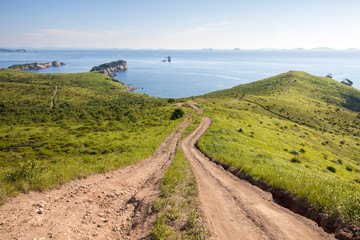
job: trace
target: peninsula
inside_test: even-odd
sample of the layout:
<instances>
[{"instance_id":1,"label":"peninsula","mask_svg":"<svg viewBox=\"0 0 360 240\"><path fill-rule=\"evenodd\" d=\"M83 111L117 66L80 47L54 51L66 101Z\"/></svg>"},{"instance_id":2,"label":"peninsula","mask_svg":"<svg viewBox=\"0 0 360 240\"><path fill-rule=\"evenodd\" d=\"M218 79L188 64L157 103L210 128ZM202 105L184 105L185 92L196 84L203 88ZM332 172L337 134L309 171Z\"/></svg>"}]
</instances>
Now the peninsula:
<instances>
[{"instance_id":1,"label":"peninsula","mask_svg":"<svg viewBox=\"0 0 360 240\"><path fill-rule=\"evenodd\" d=\"M36 70L48 68L48 67L61 66L65 65L65 63L63 62L55 61L51 61L53 62L41 63L31 63L25 64L13 65L9 67L9 69L24 70Z\"/></svg>"},{"instance_id":2,"label":"peninsula","mask_svg":"<svg viewBox=\"0 0 360 240\"><path fill-rule=\"evenodd\" d=\"M109 63L105 63L98 66L93 67L90 71L91 72L97 72L105 74L111 77L112 77L116 76L115 72L119 72L127 69L127 62L123 60L117 60L119 61L114 61Z\"/></svg>"}]
</instances>

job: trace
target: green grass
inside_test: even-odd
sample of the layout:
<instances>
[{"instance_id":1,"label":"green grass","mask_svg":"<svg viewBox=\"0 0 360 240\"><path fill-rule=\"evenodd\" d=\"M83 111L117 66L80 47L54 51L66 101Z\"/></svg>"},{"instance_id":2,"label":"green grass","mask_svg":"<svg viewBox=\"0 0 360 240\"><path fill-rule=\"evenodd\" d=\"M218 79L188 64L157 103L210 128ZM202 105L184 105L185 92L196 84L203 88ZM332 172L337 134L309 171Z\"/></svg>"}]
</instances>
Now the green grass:
<instances>
[{"instance_id":1,"label":"green grass","mask_svg":"<svg viewBox=\"0 0 360 240\"><path fill-rule=\"evenodd\" d=\"M185 157L181 149L179 148L171 166L166 172L161 184L161 196L156 202L154 206L155 209L158 213L150 235L150 239L158 240L163 239L205 239L207 235L200 219L200 215L196 210L196 202L197 192L196 181L188 161Z\"/></svg>"},{"instance_id":2,"label":"green grass","mask_svg":"<svg viewBox=\"0 0 360 240\"><path fill-rule=\"evenodd\" d=\"M313 206L335 217L340 217L347 221L359 224L360 218L360 149L359 145L360 129L360 115L358 111L360 104L360 92L353 88L346 86L328 78L317 77L301 72L291 72L260 81L235 87L231 89L211 93L200 97L208 100L199 103L205 110L205 114L214 119L210 128L199 142L199 147L208 155L237 169L280 189L286 190L298 197L305 200ZM289 82L295 80L289 90L285 92Z\"/></svg>"},{"instance_id":3,"label":"green grass","mask_svg":"<svg viewBox=\"0 0 360 240\"><path fill-rule=\"evenodd\" d=\"M170 120L171 114L175 108L164 99L153 98L142 94L130 93L125 91L123 85L102 74L96 73L56 74L40 74L6 69L0 72L0 203L5 202L8 197L14 195L18 192L26 192L32 190L42 190L58 186L65 182L75 178L81 178L93 173L103 172L139 161L151 155L157 147L175 128L183 119ZM55 100L55 108L50 107L50 101L56 86L60 87Z\"/></svg>"},{"instance_id":4,"label":"green grass","mask_svg":"<svg viewBox=\"0 0 360 240\"><path fill-rule=\"evenodd\" d=\"M292 71L274 77L197 97L206 100L197 104L205 110L205 115L214 119L210 128L199 142L199 147L208 155L273 186L290 192L318 209L336 217L358 224L360 220L360 145L360 91L328 78L313 76L303 72ZM102 74L96 73L61 74L39 74L6 69L0 71L0 204L17 193L56 187L67 181L131 164L149 156L182 119L170 120L172 114L176 108L173 102L140 94L126 92L121 84ZM179 150L172 167L166 172L161 188L162 195L155 206L159 214L153 228L152 237L156 239L175 238L184 239L205 238L204 233L195 210L196 185L189 164ZM50 101L56 86L60 88L55 100L55 107L50 107ZM200 116L195 115L195 123L200 123ZM197 126L193 123L186 134ZM291 87L285 91L291 81Z\"/></svg>"}]
</instances>

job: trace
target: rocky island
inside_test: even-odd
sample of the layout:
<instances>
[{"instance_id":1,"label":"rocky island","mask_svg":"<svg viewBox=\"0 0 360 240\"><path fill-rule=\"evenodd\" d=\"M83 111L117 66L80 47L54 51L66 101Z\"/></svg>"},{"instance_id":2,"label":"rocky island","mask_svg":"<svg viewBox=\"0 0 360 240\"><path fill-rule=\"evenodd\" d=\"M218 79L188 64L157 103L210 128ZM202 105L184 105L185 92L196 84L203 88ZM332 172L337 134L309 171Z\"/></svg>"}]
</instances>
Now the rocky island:
<instances>
[{"instance_id":1,"label":"rocky island","mask_svg":"<svg viewBox=\"0 0 360 240\"><path fill-rule=\"evenodd\" d=\"M36 70L48 68L48 67L61 66L65 65L65 63L63 62L55 61L51 61L53 62L43 63L31 63L25 64L13 65L9 67L9 69L24 70Z\"/></svg>"},{"instance_id":2,"label":"rocky island","mask_svg":"<svg viewBox=\"0 0 360 240\"><path fill-rule=\"evenodd\" d=\"M104 74L110 77L111 77L113 81L119 82L118 80L112 78L115 77L116 76L116 72L118 72L123 71L127 69L127 62L123 60L117 60L119 61L114 61L109 63L105 63L98 66L93 67L90 71L91 72L96 72ZM124 86L126 91L132 92L137 89L137 88L127 84L120 82L123 86Z\"/></svg>"},{"instance_id":3,"label":"rocky island","mask_svg":"<svg viewBox=\"0 0 360 240\"><path fill-rule=\"evenodd\" d=\"M101 65L93 67L90 71L91 72L97 72L105 74L111 77L112 77L116 76L115 72L119 72L127 69L127 62L123 60L117 60L119 61L114 61L109 63L105 63Z\"/></svg>"},{"instance_id":4,"label":"rocky island","mask_svg":"<svg viewBox=\"0 0 360 240\"><path fill-rule=\"evenodd\" d=\"M14 50L1 48L0 50L0 54L2 52L26 52L26 50L24 49L20 49Z\"/></svg>"}]
</instances>

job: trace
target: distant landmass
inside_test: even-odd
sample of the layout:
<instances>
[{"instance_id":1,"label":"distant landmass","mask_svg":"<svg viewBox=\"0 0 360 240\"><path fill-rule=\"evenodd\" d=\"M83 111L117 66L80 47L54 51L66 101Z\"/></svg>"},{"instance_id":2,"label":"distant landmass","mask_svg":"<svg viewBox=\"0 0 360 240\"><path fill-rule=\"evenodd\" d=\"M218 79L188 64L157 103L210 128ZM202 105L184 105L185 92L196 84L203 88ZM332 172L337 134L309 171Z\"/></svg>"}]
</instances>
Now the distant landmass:
<instances>
[{"instance_id":1,"label":"distant landmass","mask_svg":"<svg viewBox=\"0 0 360 240\"><path fill-rule=\"evenodd\" d=\"M14 50L8 49L0 48L0 52L26 52L26 50L24 49L20 49Z\"/></svg>"},{"instance_id":2,"label":"distant landmass","mask_svg":"<svg viewBox=\"0 0 360 240\"><path fill-rule=\"evenodd\" d=\"M31 63L23 64L13 65L9 67L9 69L24 70L35 70L44 69L49 67L60 66L66 65L64 62L54 61L50 62L44 63Z\"/></svg>"},{"instance_id":3,"label":"distant landmass","mask_svg":"<svg viewBox=\"0 0 360 240\"><path fill-rule=\"evenodd\" d=\"M107 75L111 77L112 77L116 76L115 72L119 72L127 69L127 62L123 60L117 60L119 61L114 61L109 63L105 63L101 65L93 67L90 71L91 72L99 72Z\"/></svg>"}]
</instances>

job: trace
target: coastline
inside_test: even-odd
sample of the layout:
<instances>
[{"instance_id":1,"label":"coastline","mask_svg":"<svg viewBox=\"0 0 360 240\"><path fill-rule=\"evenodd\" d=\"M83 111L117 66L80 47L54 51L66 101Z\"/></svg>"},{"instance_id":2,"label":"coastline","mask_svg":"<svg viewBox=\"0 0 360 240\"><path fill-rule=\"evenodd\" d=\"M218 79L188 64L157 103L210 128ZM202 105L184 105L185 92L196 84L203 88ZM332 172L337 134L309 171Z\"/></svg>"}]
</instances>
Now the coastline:
<instances>
[{"instance_id":1,"label":"coastline","mask_svg":"<svg viewBox=\"0 0 360 240\"><path fill-rule=\"evenodd\" d=\"M131 85L125 84L127 83L120 82L125 88L125 90L129 92L133 92L138 89L138 88Z\"/></svg>"}]
</instances>

